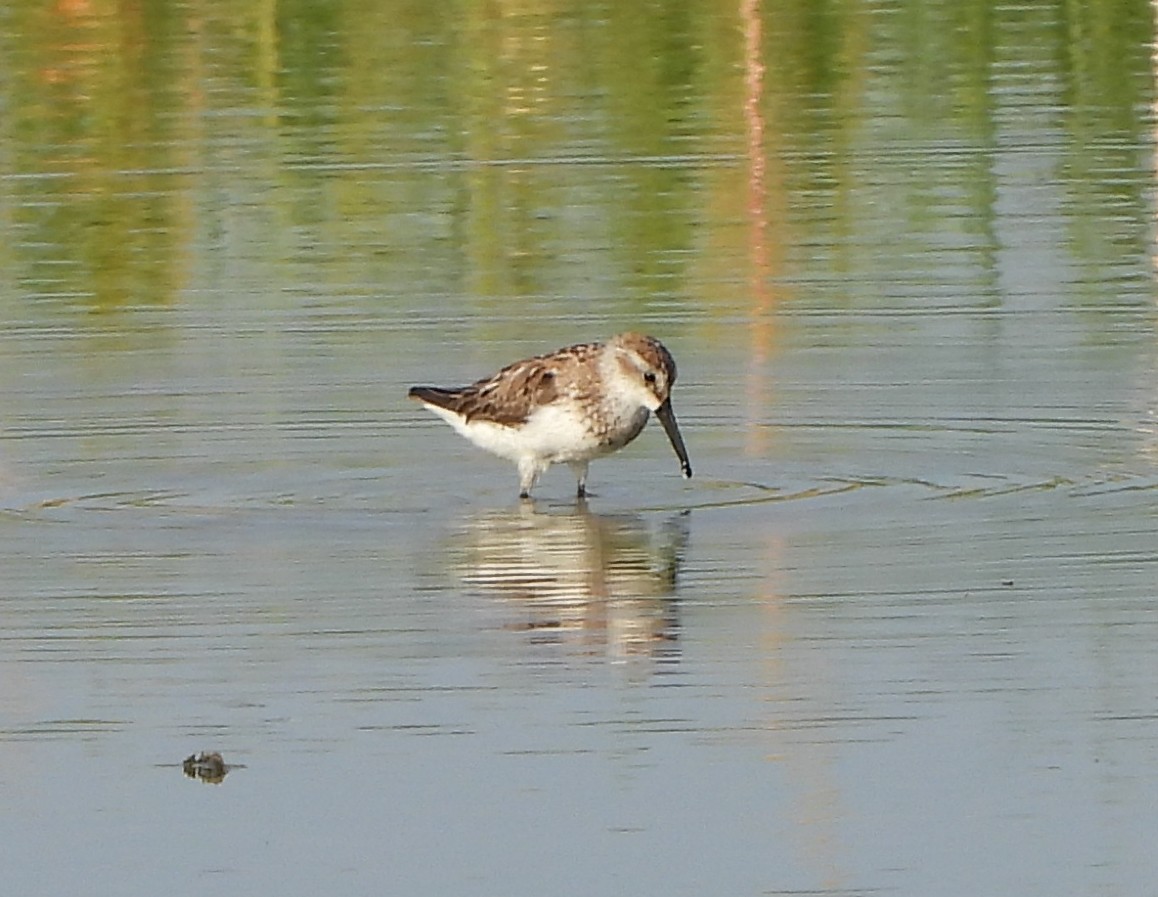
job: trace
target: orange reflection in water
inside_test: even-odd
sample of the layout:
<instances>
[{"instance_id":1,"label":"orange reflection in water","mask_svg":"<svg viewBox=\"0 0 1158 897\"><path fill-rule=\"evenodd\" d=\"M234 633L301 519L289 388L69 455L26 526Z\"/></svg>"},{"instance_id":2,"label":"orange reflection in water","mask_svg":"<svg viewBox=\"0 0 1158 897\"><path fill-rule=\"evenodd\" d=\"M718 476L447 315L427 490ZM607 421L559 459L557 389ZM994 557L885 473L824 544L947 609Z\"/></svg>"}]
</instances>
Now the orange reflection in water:
<instances>
[{"instance_id":1,"label":"orange reflection in water","mask_svg":"<svg viewBox=\"0 0 1158 897\"><path fill-rule=\"evenodd\" d=\"M763 99L765 66L762 60L763 46L760 0L742 0L740 11L744 36L744 116L746 139L746 211L749 235L750 347L745 392L747 404L745 450L748 455L761 455L766 447L768 429L761 424L767 417L770 380L766 366L776 335L776 325L771 312L780 297L770 283L770 277L783 266L776 249L783 243L770 233L768 207L769 200L768 169L770 157L766 143L766 125ZM782 179L777 178L777 196L782 193Z\"/></svg>"}]
</instances>

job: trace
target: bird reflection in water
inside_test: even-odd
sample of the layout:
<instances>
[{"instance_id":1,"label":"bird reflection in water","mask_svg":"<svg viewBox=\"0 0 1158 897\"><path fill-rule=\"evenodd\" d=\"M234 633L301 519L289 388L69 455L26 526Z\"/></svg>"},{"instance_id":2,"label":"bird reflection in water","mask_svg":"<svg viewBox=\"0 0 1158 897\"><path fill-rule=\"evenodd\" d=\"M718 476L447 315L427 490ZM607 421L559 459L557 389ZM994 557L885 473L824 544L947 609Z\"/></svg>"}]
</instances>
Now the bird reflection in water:
<instances>
[{"instance_id":1,"label":"bird reflection in water","mask_svg":"<svg viewBox=\"0 0 1158 897\"><path fill-rule=\"evenodd\" d=\"M507 600L520 617L507 628L531 633L536 641L565 644L587 654L601 653L616 661L639 655L667 661L678 659L678 608L674 590L688 540L689 511L680 512L663 522L656 533L636 515L601 515L590 512L584 501L564 512L542 512L527 503L513 511L487 513L468 520L461 542L460 573L466 585Z\"/></svg>"}]
</instances>

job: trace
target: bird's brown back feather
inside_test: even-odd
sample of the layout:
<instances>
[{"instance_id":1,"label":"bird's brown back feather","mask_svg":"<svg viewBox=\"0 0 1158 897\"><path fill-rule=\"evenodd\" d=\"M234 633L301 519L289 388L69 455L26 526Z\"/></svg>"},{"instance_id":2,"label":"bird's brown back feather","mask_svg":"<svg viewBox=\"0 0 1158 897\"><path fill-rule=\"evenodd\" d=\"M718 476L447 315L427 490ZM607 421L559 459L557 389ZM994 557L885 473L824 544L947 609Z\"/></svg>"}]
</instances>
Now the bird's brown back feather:
<instances>
[{"instance_id":1,"label":"bird's brown back feather","mask_svg":"<svg viewBox=\"0 0 1158 897\"><path fill-rule=\"evenodd\" d=\"M461 388L412 387L408 393L411 398L460 414L468 421L483 420L507 426L516 426L525 422L535 408L552 403L565 393L576 374L576 365L590 354L599 350L599 344L581 344L551 353L513 363L493 375Z\"/></svg>"}]
</instances>

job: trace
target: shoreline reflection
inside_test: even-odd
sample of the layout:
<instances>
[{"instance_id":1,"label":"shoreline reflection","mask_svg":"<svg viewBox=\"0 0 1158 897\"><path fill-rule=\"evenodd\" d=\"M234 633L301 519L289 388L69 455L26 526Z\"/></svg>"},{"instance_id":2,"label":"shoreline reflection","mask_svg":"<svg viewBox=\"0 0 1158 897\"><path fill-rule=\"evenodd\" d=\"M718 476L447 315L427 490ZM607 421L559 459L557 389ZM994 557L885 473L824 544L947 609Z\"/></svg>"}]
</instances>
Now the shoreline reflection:
<instances>
[{"instance_id":1,"label":"shoreline reflection","mask_svg":"<svg viewBox=\"0 0 1158 897\"><path fill-rule=\"evenodd\" d=\"M489 512L465 520L456 567L465 585L479 592L506 600L516 616L505 628L530 633L536 644L562 644L589 655L603 654L613 662L641 656L672 663L679 659L679 612L675 588L688 543L690 511L683 511L662 522L655 532L640 515L595 515L583 502L563 513L542 511L529 503L511 511Z\"/></svg>"}]
</instances>

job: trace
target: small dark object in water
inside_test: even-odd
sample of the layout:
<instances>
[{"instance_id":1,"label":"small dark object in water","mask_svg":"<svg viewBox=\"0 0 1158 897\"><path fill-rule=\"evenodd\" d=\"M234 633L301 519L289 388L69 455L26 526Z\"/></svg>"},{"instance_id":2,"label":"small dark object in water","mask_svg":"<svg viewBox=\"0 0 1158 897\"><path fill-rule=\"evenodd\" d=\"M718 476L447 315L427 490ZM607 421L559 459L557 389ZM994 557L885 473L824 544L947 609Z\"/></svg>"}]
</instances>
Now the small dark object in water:
<instances>
[{"instance_id":1,"label":"small dark object in water","mask_svg":"<svg viewBox=\"0 0 1158 897\"><path fill-rule=\"evenodd\" d=\"M183 771L189 777L215 784L222 782L231 767L225 763L221 754L217 752L202 752L188 756L183 762Z\"/></svg>"}]
</instances>

